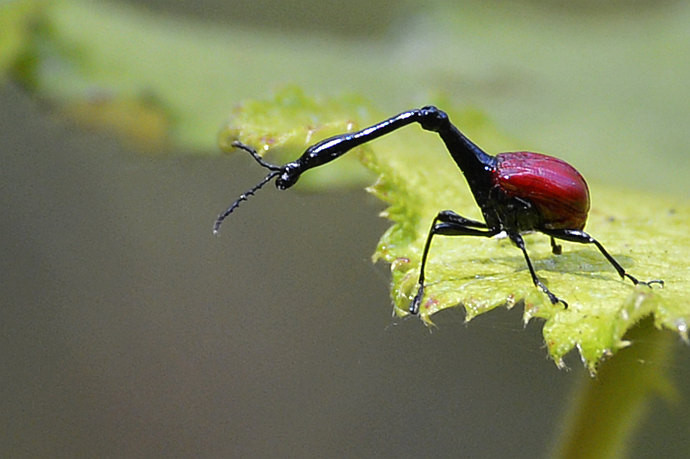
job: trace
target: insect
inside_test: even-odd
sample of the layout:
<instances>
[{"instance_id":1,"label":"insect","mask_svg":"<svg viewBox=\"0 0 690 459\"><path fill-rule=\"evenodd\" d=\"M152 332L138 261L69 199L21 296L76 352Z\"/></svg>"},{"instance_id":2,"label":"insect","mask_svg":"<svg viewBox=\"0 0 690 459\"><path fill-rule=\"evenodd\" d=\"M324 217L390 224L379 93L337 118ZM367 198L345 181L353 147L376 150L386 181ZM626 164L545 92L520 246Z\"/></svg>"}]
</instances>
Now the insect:
<instances>
[{"instance_id":1,"label":"insect","mask_svg":"<svg viewBox=\"0 0 690 459\"><path fill-rule=\"evenodd\" d=\"M635 284L664 286L663 280L640 281L627 272L608 252L603 245L583 230L590 206L589 190L584 178L574 167L557 158L533 152L511 152L490 156L462 134L451 122L447 114L433 106L406 111L362 130L328 138L307 148L301 157L282 166L273 165L262 159L253 148L236 141L234 146L247 152L262 166L270 171L264 179L242 195L215 220L214 233L218 232L222 223L240 204L273 179L277 188L283 190L292 187L304 172L327 163L341 156L353 148L413 123L418 123L424 130L438 133L451 156L463 173L484 218L483 222L466 218L450 210L441 211L433 220L423 250L416 292L408 310L412 314L417 314L424 296L425 282L425 268L432 241L436 235L492 237L504 233L522 251L534 285L543 291L553 304L562 303L566 309L568 304L549 290L536 274L521 234L536 231L549 236L553 253L559 255L562 249L555 239L595 245L623 279L627 278Z\"/></svg>"}]
</instances>

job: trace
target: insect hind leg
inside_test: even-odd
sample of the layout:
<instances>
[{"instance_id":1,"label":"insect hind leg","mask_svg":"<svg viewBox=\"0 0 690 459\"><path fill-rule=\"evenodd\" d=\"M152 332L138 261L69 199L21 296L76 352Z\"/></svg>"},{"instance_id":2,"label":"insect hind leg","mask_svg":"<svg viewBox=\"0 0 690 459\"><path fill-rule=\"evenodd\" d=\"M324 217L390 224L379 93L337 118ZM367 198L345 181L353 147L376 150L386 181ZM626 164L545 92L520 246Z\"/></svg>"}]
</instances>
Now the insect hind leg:
<instances>
[{"instance_id":1,"label":"insect hind leg","mask_svg":"<svg viewBox=\"0 0 690 459\"><path fill-rule=\"evenodd\" d=\"M578 230L560 229L558 230L541 230L546 234L554 238L586 244L594 244L623 279L628 278L635 285L640 284L650 286L654 284L658 284L663 287L665 281L659 280L641 281L627 272L609 252L604 247L601 243L584 231Z\"/></svg>"}]
</instances>

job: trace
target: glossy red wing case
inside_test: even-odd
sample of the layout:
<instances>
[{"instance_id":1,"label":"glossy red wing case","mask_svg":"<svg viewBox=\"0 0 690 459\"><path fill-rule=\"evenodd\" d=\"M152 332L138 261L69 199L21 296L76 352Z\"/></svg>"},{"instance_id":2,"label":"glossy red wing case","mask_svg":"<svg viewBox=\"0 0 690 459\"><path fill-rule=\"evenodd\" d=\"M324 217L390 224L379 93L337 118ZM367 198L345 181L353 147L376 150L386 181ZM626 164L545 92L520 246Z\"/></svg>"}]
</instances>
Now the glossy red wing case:
<instances>
[{"instance_id":1,"label":"glossy red wing case","mask_svg":"<svg viewBox=\"0 0 690 459\"><path fill-rule=\"evenodd\" d=\"M495 182L509 196L522 198L530 201L540 212L543 218L543 223L546 229L569 229L582 230L585 225L590 205L588 186L580 173L574 168L563 160L542 154L530 152L511 152L497 155Z\"/></svg>"}]
</instances>

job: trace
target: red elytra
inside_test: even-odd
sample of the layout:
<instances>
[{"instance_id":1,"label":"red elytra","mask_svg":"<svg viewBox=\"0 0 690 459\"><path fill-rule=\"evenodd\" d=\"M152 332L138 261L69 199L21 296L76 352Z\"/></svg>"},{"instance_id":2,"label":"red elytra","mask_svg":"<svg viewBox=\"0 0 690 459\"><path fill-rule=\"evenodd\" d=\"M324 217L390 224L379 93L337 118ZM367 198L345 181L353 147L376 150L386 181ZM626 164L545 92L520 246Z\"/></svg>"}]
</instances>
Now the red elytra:
<instances>
[{"instance_id":1,"label":"red elytra","mask_svg":"<svg viewBox=\"0 0 690 459\"><path fill-rule=\"evenodd\" d=\"M532 152L510 152L496 155L497 162L494 177L495 183L510 196L528 200L539 210L544 220L544 227L548 229L565 229L582 230L585 225L590 206L589 190L586 182L582 176L574 167L562 160L551 156Z\"/></svg>"}]
</instances>

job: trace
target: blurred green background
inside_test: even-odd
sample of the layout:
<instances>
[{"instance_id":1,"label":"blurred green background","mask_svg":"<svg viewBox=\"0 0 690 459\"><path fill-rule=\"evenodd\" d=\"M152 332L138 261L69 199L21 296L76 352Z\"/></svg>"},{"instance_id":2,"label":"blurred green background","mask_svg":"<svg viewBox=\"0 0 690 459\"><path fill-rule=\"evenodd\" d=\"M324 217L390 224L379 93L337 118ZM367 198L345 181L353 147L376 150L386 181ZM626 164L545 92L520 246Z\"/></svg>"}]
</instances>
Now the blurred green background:
<instances>
[{"instance_id":1,"label":"blurred green background","mask_svg":"<svg viewBox=\"0 0 690 459\"><path fill-rule=\"evenodd\" d=\"M571 161L593 182L690 197L687 128L690 117L687 84L690 74L690 5L681 1L652 2L536 1L510 2L295 2L174 2L148 1L140 22L130 24L143 35L119 45L121 60L109 55L109 68L89 81L62 80L70 72L55 64L36 69L37 85L13 78L0 89L3 285L0 326L2 341L2 455L14 457L297 456L401 456L546 457L573 385L586 375L574 354L568 362L572 371L559 371L546 357L538 321L521 327L521 309L495 311L464 326L460 309L439 314L430 333L419 321L391 319L387 266L370 264L369 257L387 223L375 215L382 207L362 191L314 194L264 192L228 221L220 238L211 235L214 216L263 175L248 158L218 156L214 136L234 105L249 97L264 97L281 84L296 83L319 94L357 92L392 113L424 104L433 96L479 108L519 142L516 148L548 152ZM63 101L82 94L145 94L168 111L172 128L168 145L176 154L143 154L104 129L86 130ZM633 457L684 457L689 447L688 348L680 343L672 371L682 390L680 403L655 403L632 445ZM150 75L128 75L127 58L147 49L146 33L169 32ZM89 32L86 19L71 16L73 36L92 32L94 40L121 39L105 24ZM89 7L106 18L121 11L105 3ZM210 44L203 53L188 42L191 38Z\"/></svg>"}]
</instances>

